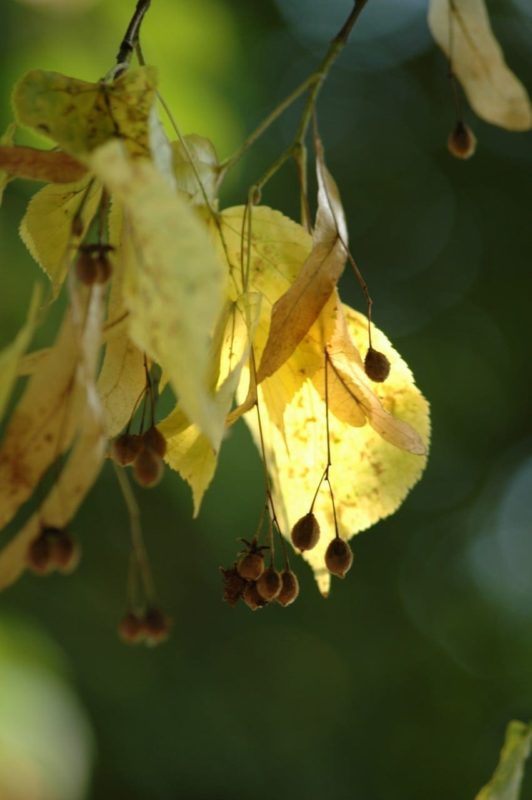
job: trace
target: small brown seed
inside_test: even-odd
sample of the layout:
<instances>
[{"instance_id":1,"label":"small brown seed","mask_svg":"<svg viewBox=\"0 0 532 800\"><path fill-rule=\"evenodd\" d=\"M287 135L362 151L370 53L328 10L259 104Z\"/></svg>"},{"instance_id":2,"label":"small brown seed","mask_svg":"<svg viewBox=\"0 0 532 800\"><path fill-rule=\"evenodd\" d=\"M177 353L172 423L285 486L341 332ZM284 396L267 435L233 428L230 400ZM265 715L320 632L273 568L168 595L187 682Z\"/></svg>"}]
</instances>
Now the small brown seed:
<instances>
[{"instance_id":1,"label":"small brown seed","mask_svg":"<svg viewBox=\"0 0 532 800\"><path fill-rule=\"evenodd\" d=\"M230 606L234 607L241 597L247 585L247 581L240 576L236 568L233 567L229 569L220 568L223 576L223 598Z\"/></svg>"},{"instance_id":2,"label":"small brown seed","mask_svg":"<svg viewBox=\"0 0 532 800\"><path fill-rule=\"evenodd\" d=\"M327 548L325 555L325 563L328 570L333 574L341 578L343 578L352 566L353 560L353 554L349 546L346 541L336 536L330 543Z\"/></svg>"},{"instance_id":3,"label":"small brown seed","mask_svg":"<svg viewBox=\"0 0 532 800\"><path fill-rule=\"evenodd\" d=\"M268 602L274 600L280 593L282 586L281 574L272 566L263 572L256 584L257 590L261 597Z\"/></svg>"},{"instance_id":4,"label":"small brown seed","mask_svg":"<svg viewBox=\"0 0 532 800\"><path fill-rule=\"evenodd\" d=\"M285 607L289 605L295 601L299 594L299 583L296 575L291 569L285 569L281 574L282 587L280 592L276 598L276 602Z\"/></svg>"},{"instance_id":5,"label":"small brown seed","mask_svg":"<svg viewBox=\"0 0 532 800\"><path fill-rule=\"evenodd\" d=\"M458 121L455 127L448 138L447 144L449 152L456 158L464 160L469 159L475 152L477 144L477 140L470 127L461 121Z\"/></svg>"},{"instance_id":6,"label":"small brown seed","mask_svg":"<svg viewBox=\"0 0 532 800\"><path fill-rule=\"evenodd\" d=\"M124 433L114 439L111 446L110 454L114 461L120 465L125 466L132 463L142 448L143 443L142 436L135 434Z\"/></svg>"},{"instance_id":7,"label":"small brown seed","mask_svg":"<svg viewBox=\"0 0 532 800\"><path fill-rule=\"evenodd\" d=\"M264 607L268 602L258 593L256 582L249 582L246 587L243 593L242 598L245 603L250 609L254 611Z\"/></svg>"},{"instance_id":8,"label":"small brown seed","mask_svg":"<svg viewBox=\"0 0 532 800\"><path fill-rule=\"evenodd\" d=\"M155 425L144 432L142 439L144 446L150 449L162 458L165 456L167 448L167 443L164 436Z\"/></svg>"},{"instance_id":9,"label":"small brown seed","mask_svg":"<svg viewBox=\"0 0 532 800\"><path fill-rule=\"evenodd\" d=\"M292 529L291 536L294 547L302 552L314 548L318 541L320 534L320 528L317 519L313 513L309 512L298 520Z\"/></svg>"},{"instance_id":10,"label":"small brown seed","mask_svg":"<svg viewBox=\"0 0 532 800\"><path fill-rule=\"evenodd\" d=\"M143 447L135 458L133 466L134 475L138 483L142 486L148 488L155 486L159 483L164 473L164 463L160 456L150 449Z\"/></svg>"},{"instance_id":11,"label":"small brown seed","mask_svg":"<svg viewBox=\"0 0 532 800\"><path fill-rule=\"evenodd\" d=\"M51 562L62 574L69 574L76 568L79 563L81 555L81 550L78 544L67 531L61 531L51 538Z\"/></svg>"},{"instance_id":12,"label":"small brown seed","mask_svg":"<svg viewBox=\"0 0 532 800\"><path fill-rule=\"evenodd\" d=\"M148 643L153 645L160 644L168 638L171 627L171 619L160 608L152 607L146 610L142 623L143 630Z\"/></svg>"},{"instance_id":13,"label":"small brown seed","mask_svg":"<svg viewBox=\"0 0 532 800\"><path fill-rule=\"evenodd\" d=\"M31 542L26 553L26 562L28 567L36 574L43 575L51 571L52 567L52 546L50 538L41 534Z\"/></svg>"},{"instance_id":14,"label":"small brown seed","mask_svg":"<svg viewBox=\"0 0 532 800\"><path fill-rule=\"evenodd\" d=\"M79 281L85 285L91 286L98 281L98 266L92 253L85 249L81 248L78 255L75 266L76 275Z\"/></svg>"},{"instance_id":15,"label":"small brown seed","mask_svg":"<svg viewBox=\"0 0 532 800\"><path fill-rule=\"evenodd\" d=\"M387 357L382 353L370 347L367 352L364 363L365 372L370 379L375 382L384 382L390 374L390 363Z\"/></svg>"},{"instance_id":16,"label":"small brown seed","mask_svg":"<svg viewBox=\"0 0 532 800\"><path fill-rule=\"evenodd\" d=\"M94 258L96 270L96 277L95 282L99 284L106 284L112 273L112 268L110 259L104 251L102 251L95 254Z\"/></svg>"},{"instance_id":17,"label":"small brown seed","mask_svg":"<svg viewBox=\"0 0 532 800\"><path fill-rule=\"evenodd\" d=\"M130 644L136 644L142 641L145 637L145 633L143 621L141 618L132 612L129 612L121 619L118 625L118 634L123 641Z\"/></svg>"},{"instance_id":18,"label":"small brown seed","mask_svg":"<svg viewBox=\"0 0 532 800\"><path fill-rule=\"evenodd\" d=\"M259 552L252 552L244 555L238 560L236 569L237 569L239 575L246 580L254 581L260 578L264 571L264 556Z\"/></svg>"}]
</instances>

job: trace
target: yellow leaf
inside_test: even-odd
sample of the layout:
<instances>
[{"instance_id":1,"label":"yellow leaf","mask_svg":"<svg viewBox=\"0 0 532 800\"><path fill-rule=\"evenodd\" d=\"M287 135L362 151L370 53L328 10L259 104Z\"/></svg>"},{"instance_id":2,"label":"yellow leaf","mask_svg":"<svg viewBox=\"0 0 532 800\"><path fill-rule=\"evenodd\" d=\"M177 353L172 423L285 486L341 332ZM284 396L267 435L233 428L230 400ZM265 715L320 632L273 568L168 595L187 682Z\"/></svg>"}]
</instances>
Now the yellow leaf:
<instances>
[{"instance_id":1,"label":"yellow leaf","mask_svg":"<svg viewBox=\"0 0 532 800\"><path fill-rule=\"evenodd\" d=\"M191 208L173 191L151 163L144 161L131 162L117 141L103 147L92 158L92 168L123 206L128 230L136 257L125 285L125 298L129 313L130 335L135 344L157 362L167 375L185 414L209 439L214 448L218 447L223 433L225 420L217 408L209 385L211 340L224 305L225 276L223 266L217 256L207 229Z\"/></svg>"},{"instance_id":2,"label":"yellow leaf","mask_svg":"<svg viewBox=\"0 0 532 800\"><path fill-rule=\"evenodd\" d=\"M70 183L81 179L86 173L86 167L71 156L65 153L57 151L46 151L24 146L0 146L0 169L11 178L16 177L30 180L54 183Z\"/></svg>"},{"instance_id":3,"label":"yellow leaf","mask_svg":"<svg viewBox=\"0 0 532 800\"><path fill-rule=\"evenodd\" d=\"M522 131L532 127L532 110L530 99L524 86L506 64L502 50L493 33L484 0L430 0L428 21L430 29L437 43L451 60L453 71L462 85L473 110L482 118L491 123L511 130Z\"/></svg>"},{"instance_id":4,"label":"yellow leaf","mask_svg":"<svg viewBox=\"0 0 532 800\"><path fill-rule=\"evenodd\" d=\"M186 482L192 487L194 507L194 517L198 514L203 496L213 477L217 466L217 455L209 441L201 432L196 425L191 425L186 417L180 409L176 408L169 416L158 425L167 441L167 449L165 460L171 468L177 471Z\"/></svg>"},{"instance_id":5,"label":"yellow leaf","mask_svg":"<svg viewBox=\"0 0 532 800\"><path fill-rule=\"evenodd\" d=\"M58 294L76 250L86 233L100 203L102 190L100 185L88 176L80 181L65 185L52 184L43 188L32 197L20 226L20 236L33 257L46 273L52 282L54 295ZM72 220L79 213L82 224L81 234L74 236L72 232Z\"/></svg>"},{"instance_id":6,"label":"yellow leaf","mask_svg":"<svg viewBox=\"0 0 532 800\"><path fill-rule=\"evenodd\" d=\"M37 321L37 316L41 298L41 292L40 287L36 287L33 293L26 321L12 343L3 349L0 353L0 422L3 417L13 386L17 378L20 362L33 336Z\"/></svg>"},{"instance_id":7,"label":"yellow leaf","mask_svg":"<svg viewBox=\"0 0 532 800\"><path fill-rule=\"evenodd\" d=\"M12 122L8 127L4 134L0 138L0 151L7 148L10 149L13 144L14 136L16 129L16 125ZM4 165L0 162L0 205L2 204L3 196L5 188L11 179L12 177L10 171L5 169Z\"/></svg>"},{"instance_id":8,"label":"yellow leaf","mask_svg":"<svg viewBox=\"0 0 532 800\"><path fill-rule=\"evenodd\" d=\"M285 294L296 279L312 247L312 239L302 226L285 217L281 213L264 206L254 207L252 211L251 245L248 260L247 235L243 236L246 208L242 206L225 210L220 214L217 241L221 258L225 260L229 274L229 292L232 300L236 300L244 290L258 294L261 299L260 312L253 341L255 360L259 364L269 335L272 309L279 298ZM314 373L323 364L323 347L319 333L314 326L304 337L290 359L286 363L287 369L283 372L285 384L278 398L278 406L281 414L285 403L306 378ZM253 404L254 398L250 395L247 402L231 415L231 422Z\"/></svg>"},{"instance_id":9,"label":"yellow leaf","mask_svg":"<svg viewBox=\"0 0 532 800\"><path fill-rule=\"evenodd\" d=\"M505 740L500 756L499 762L491 779L476 796L475 800L519 800L524 771L525 760L530 756L532 744L532 725L517 721L512 721L507 725Z\"/></svg>"},{"instance_id":10,"label":"yellow leaf","mask_svg":"<svg viewBox=\"0 0 532 800\"><path fill-rule=\"evenodd\" d=\"M283 534L289 538L292 527L309 509L327 461L325 405L316 373L313 380L306 379L293 395L284 388L291 385L290 358L273 376L262 383L258 391L265 443L267 467L272 478L274 500ZM426 457L406 452L388 442L373 428L331 413L329 417L332 466L330 471L341 537L347 539L394 512L420 477L426 464ZM374 346L388 357L392 364L389 379L373 389L383 411L387 410L418 433L426 446L429 434L428 403L415 385L411 372L383 334L374 328ZM322 530L320 541L315 548L303 554L313 568L320 592L328 594L330 577L324 565L324 553L335 532L330 494L325 483L319 492L314 509ZM367 348L367 321L364 316L344 306L347 329L356 350ZM244 416L258 445L259 441L256 411ZM325 337L322 344L322 370L324 365Z\"/></svg>"},{"instance_id":11,"label":"yellow leaf","mask_svg":"<svg viewBox=\"0 0 532 800\"><path fill-rule=\"evenodd\" d=\"M148 157L150 152L149 133L149 116L155 101L156 83L156 71L151 67L141 67L136 69L128 69L112 82L90 83L56 73L36 70L26 73L16 84L13 95L13 105L19 123L30 127L56 142L61 148L75 156L85 156L112 138L121 138L131 155Z\"/></svg>"},{"instance_id":12,"label":"yellow leaf","mask_svg":"<svg viewBox=\"0 0 532 800\"><path fill-rule=\"evenodd\" d=\"M316 135L315 140L318 189L318 208L313 237L312 248L297 277L288 290L275 303L272 310L269 334L257 373L257 383L270 376L286 361L309 330L332 293L343 271L346 257L345 247L348 237L346 221L338 189L325 164L322 143Z\"/></svg>"},{"instance_id":13,"label":"yellow leaf","mask_svg":"<svg viewBox=\"0 0 532 800\"><path fill-rule=\"evenodd\" d=\"M168 442L165 459L169 466L179 472L182 478L188 482L193 491L194 516L198 515L204 494L212 480L217 466L218 454L196 425L191 425L179 406L158 426ZM226 416L230 409L243 367L249 356L250 347L260 311L260 299L256 294L240 299L238 303L232 304L227 317L220 343L217 374L215 380L217 389L215 400L221 415Z\"/></svg>"},{"instance_id":14,"label":"yellow leaf","mask_svg":"<svg viewBox=\"0 0 532 800\"><path fill-rule=\"evenodd\" d=\"M111 211L109 242L115 249L114 267L107 314L107 323L111 325L106 341L105 355L98 381L98 389L104 409L108 437L115 437L127 424L145 387L146 379L143 355L130 338L128 325L113 325L114 320L120 320L128 314L124 296L124 277L130 269L131 260L134 256L130 239L126 236L123 241L123 219L122 211L115 201Z\"/></svg>"},{"instance_id":15,"label":"yellow leaf","mask_svg":"<svg viewBox=\"0 0 532 800\"><path fill-rule=\"evenodd\" d=\"M69 448L78 426L82 399L76 383L76 373L83 349L77 334L77 323L70 310L65 317L55 344L39 362L35 371L28 381L24 392L11 417L0 450L0 530L10 521L18 509L31 495L46 471L58 457Z\"/></svg>"},{"instance_id":16,"label":"yellow leaf","mask_svg":"<svg viewBox=\"0 0 532 800\"><path fill-rule=\"evenodd\" d=\"M102 287L94 287L85 313L78 316L79 308L70 315L68 325L78 345L77 351L78 357L74 380L78 400L76 409L70 407L69 415L78 434L74 445L56 481L38 510L32 515L20 531L0 553L0 590L13 583L25 569L28 546L39 534L43 526L64 529L71 521L98 476L104 461L106 445L102 409L94 381L94 375L100 346L102 317Z\"/></svg>"},{"instance_id":17,"label":"yellow leaf","mask_svg":"<svg viewBox=\"0 0 532 800\"><path fill-rule=\"evenodd\" d=\"M172 142L174 169L178 188L189 200L194 205L206 205L206 199L211 206L216 206L217 190L217 184L219 173L219 164L214 145L207 139L195 134L183 136L183 141Z\"/></svg>"}]
</instances>

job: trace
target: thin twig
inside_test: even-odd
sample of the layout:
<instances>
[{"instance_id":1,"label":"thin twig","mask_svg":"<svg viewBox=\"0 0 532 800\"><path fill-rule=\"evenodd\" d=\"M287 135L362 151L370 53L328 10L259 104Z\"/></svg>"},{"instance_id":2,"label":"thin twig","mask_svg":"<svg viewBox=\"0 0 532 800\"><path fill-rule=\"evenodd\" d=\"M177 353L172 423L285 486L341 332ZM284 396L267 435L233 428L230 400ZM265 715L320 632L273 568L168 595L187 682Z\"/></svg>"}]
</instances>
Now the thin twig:
<instances>
[{"instance_id":1,"label":"thin twig","mask_svg":"<svg viewBox=\"0 0 532 800\"><path fill-rule=\"evenodd\" d=\"M132 54L139 40L140 30L143 20L151 4L151 0L138 0L135 10L126 30L125 34L122 40L116 59L117 66L128 65Z\"/></svg>"},{"instance_id":2,"label":"thin twig","mask_svg":"<svg viewBox=\"0 0 532 800\"><path fill-rule=\"evenodd\" d=\"M331 42L325 55L317 69L284 99L259 125L247 138L236 152L221 164L219 184L228 172L271 125L302 95L307 91L309 92L294 140L279 159L280 163L275 164L277 168L295 153L297 147L303 144L316 100L320 90L329 73L332 66L347 43L350 34L356 22L368 0L355 0L353 8L341 29Z\"/></svg>"}]
</instances>

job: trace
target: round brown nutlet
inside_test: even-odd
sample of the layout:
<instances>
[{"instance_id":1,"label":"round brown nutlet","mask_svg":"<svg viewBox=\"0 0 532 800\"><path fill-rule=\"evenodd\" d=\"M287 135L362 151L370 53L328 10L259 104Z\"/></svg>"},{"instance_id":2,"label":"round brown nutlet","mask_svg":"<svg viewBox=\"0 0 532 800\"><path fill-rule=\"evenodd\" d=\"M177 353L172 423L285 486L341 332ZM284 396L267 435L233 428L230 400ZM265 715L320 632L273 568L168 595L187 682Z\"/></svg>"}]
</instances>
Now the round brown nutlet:
<instances>
[{"instance_id":1,"label":"round brown nutlet","mask_svg":"<svg viewBox=\"0 0 532 800\"><path fill-rule=\"evenodd\" d=\"M96 277L95 282L99 284L105 284L111 276L112 272L112 268L110 260L104 251L95 254L94 259L96 271Z\"/></svg>"},{"instance_id":2,"label":"round brown nutlet","mask_svg":"<svg viewBox=\"0 0 532 800\"><path fill-rule=\"evenodd\" d=\"M343 578L352 566L353 560L353 554L351 549L346 541L336 536L330 543L327 548L325 555L325 563L328 570L333 574L341 578Z\"/></svg>"},{"instance_id":3,"label":"round brown nutlet","mask_svg":"<svg viewBox=\"0 0 532 800\"><path fill-rule=\"evenodd\" d=\"M276 598L276 602L280 604L284 607L288 606L296 600L299 594L299 583L296 575L291 569L285 569L281 574L281 580L282 584L280 592Z\"/></svg>"},{"instance_id":4,"label":"round brown nutlet","mask_svg":"<svg viewBox=\"0 0 532 800\"><path fill-rule=\"evenodd\" d=\"M155 425L146 430L142 437L143 445L156 453L162 458L163 458L167 450L167 443L164 436Z\"/></svg>"},{"instance_id":5,"label":"round brown nutlet","mask_svg":"<svg viewBox=\"0 0 532 800\"><path fill-rule=\"evenodd\" d=\"M160 608L152 607L147 609L142 620L142 627L148 643L153 645L161 643L167 639L169 635L171 626L171 620Z\"/></svg>"},{"instance_id":6,"label":"round brown nutlet","mask_svg":"<svg viewBox=\"0 0 532 800\"><path fill-rule=\"evenodd\" d=\"M118 634L123 641L130 644L136 644L142 641L145 637L145 633L143 621L141 618L132 612L129 612L121 619L118 625Z\"/></svg>"},{"instance_id":7,"label":"round brown nutlet","mask_svg":"<svg viewBox=\"0 0 532 800\"><path fill-rule=\"evenodd\" d=\"M61 531L51 539L51 561L56 568L63 574L68 574L74 570L79 563L81 555L81 550L78 544L67 531Z\"/></svg>"},{"instance_id":8,"label":"round brown nutlet","mask_svg":"<svg viewBox=\"0 0 532 800\"><path fill-rule=\"evenodd\" d=\"M239 574L235 566L229 569L220 568L223 576L223 598L230 606L234 607L241 597L247 585L247 581L239 575Z\"/></svg>"},{"instance_id":9,"label":"round brown nutlet","mask_svg":"<svg viewBox=\"0 0 532 800\"><path fill-rule=\"evenodd\" d=\"M160 456L150 449L143 447L135 458L133 465L133 469L135 478L140 485L147 488L153 487L159 483L164 473L164 463Z\"/></svg>"},{"instance_id":10,"label":"round brown nutlet","mask_svg":"<svg viewBox=\"0 0 532 800\"><path fill-rule=\"evenodd\" d=\"M259 594L265 601L269 602L275 599L280 593L282 586L281 574L272 566L265 570L259 579L256 583L257 590Z\"/></svg>"},{"instance_id":11,"label":"round brown nutlet","mask_svg":"<svg viewBox=\"0 0 532 800\"><path fill-rule=\"evenodd\" d=\"M243 592L242 599L249 608L254 611L264 607L268 602L258 593L256 582L249 582Z\"/></svg>"},{"instance_id":12,"label":"round brown nutlet","mask_svg":"<svg viewBox=\"0 0 532 800\"><path fill-rule=\"evenodd\" d=\"M41 533L38 537L33 540L28 547L26 554L26 562L28 567L36 574L43 575L50 571L52 566L52 543L49 537Z\"/></svg>"},{"instance_id":13,"label":"round brown nutlet","mask_svg":"<svg viewBox=\"0 0 532 800\"><path fill-rule=\"evenodd\" d=\"M382 353L370 347L367 352L364 363L365 372L370 379L375 382L383 382L388 378L390 371L390 363L387 357Z\"/></svg>"},{"instance_id":14,"label":"round brown nutlet","mask_svg":"<svg viewBox=\"0 0 532 800\"><path fill-rule=\"evenodd\" d=\"M294 547L302 552L314 548L318 541L320 534L320 528L317 519L313 513L309 512L297 521L292 529L291 536Z\"/></svg>"},{"instance_id":15,"label":"round brown nutlet","mask_svg":"<svg viewBox=\"0 0 532 800\"><path fill-rule=\"evenodd\" d=\"M236 569L241 578L250 581L255 581L259 579L263 573L265 568L264 561L264 556L259 552L252 552L244 555L238 560Z\"/></svg>"},{"instance_id":16,"label":"round brown nutlet","mask_svg":"<svg viewBox=\"0 0 532 800\"><path fill-rule=\"evenodd\" d=\"M477 143L477 139L471 129L463 121L458 121L455 127L448 138L447 144L449 152L456 158L465 160L471 157L475 152Z\"/></svg>"},{"instance_id":17,"label":"round brown nutlet","mask_svg":"<svg viewBox=\"0 0 532 800\"><path fill-rule=\"evenodd\" d=\"M115 462L122 466L126 466L132 464L135 459L142 448L143 443L142 436L135 434L124 433L114 439L111 446L110 454Z\"/></svg>"},{"instance_id":18,"label":"round brown nutlet","mask_svg":"<svg viewBox=\"0 0 532 800\"><path fill-rule=\"evenodd\" d=\"M86 249L80 248L75 265L76 276L80 282L87 286L91 286L98 281L98 267L95 259L92 253Z\"/></svg>"}]
</instances>

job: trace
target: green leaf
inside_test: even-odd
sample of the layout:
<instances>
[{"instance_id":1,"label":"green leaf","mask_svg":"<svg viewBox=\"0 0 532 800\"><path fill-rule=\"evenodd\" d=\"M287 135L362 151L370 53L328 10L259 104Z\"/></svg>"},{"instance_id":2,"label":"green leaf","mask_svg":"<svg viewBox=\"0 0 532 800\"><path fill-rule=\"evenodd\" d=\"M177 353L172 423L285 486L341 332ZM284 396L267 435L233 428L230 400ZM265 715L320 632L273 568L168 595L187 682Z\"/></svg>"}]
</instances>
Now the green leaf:
<instances>
[{"instance_id":1,"label":"green leaf","mask_svg":"<svg viewBox=\"0 0 532 800\"><path fill-rule=\"evenodd\" d=\"M496 769L489 783L484 786L477 795L475 800L518 800L524 773L524 764L530 753L532 744L532 724L526 724L520 721L511 721L507 726L504 743Z\"/></svg>"}]
</instances>

